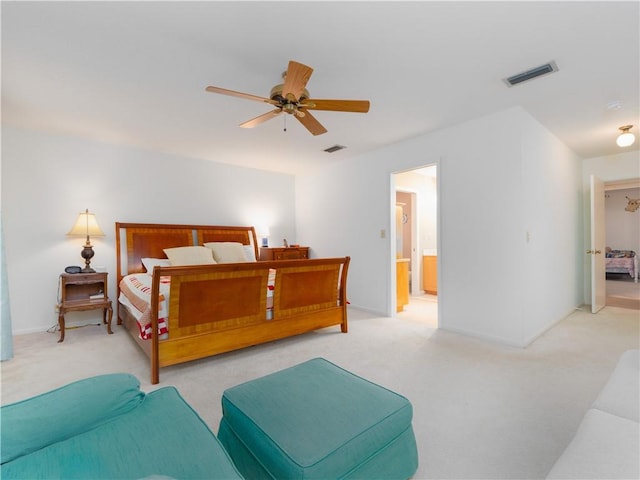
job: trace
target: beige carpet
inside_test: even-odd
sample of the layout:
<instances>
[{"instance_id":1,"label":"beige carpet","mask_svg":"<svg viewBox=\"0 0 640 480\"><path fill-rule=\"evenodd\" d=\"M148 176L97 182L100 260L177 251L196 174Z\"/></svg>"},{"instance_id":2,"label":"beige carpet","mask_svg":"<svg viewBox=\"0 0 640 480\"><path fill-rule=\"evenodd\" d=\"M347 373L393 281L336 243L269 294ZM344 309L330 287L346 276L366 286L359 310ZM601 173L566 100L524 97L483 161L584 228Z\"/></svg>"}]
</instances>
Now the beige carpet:
<instances>
[{"instance_id":1,"label":"beige carpet","mask_svg":"<svg viewBox=\"0 0 640 480\"><path fill-rule=\"evenodd\" d=\"M542 336L527 349L513 348L432 328L433 318L385 318L350 309L350 333L342 334L335 328L161 370L161 385L152 387L149 383L149 370L146 358L122 328L115 326L115 335L107 335L104 326L91 326L68 331L64 343L57 344L58 333L37 333L15 337L15 359L1 363L1 401L6 404L87 376L111 372L130 372L140 378L144 391L174 384L216 433L221 414L220 401L223 389L314 357L323 357L408 397L414 406L414 424L421 463L415 479L449 478L464 479L528 479L543 478L571 439L587 409L594 400L623 351L639 347L640 319L636 311L607 307L595 315L578 310Z\"/></svg>"}]
</instances>

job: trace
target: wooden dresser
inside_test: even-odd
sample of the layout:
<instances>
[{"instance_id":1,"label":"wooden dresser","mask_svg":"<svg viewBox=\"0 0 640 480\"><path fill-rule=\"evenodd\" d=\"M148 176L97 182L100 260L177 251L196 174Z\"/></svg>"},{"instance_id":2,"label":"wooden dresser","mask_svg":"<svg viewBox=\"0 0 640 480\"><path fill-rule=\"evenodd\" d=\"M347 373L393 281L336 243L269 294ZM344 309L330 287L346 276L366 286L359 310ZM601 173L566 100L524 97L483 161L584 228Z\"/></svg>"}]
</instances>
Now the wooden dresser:
<instances>
[{"instance_id":1,"label":"wooden dresser","mask_svg":"<svg viewBox=\"0 0 640 480\"><path fill-rule=\"evenodd\" d=\"M423 289L427 294L437 295L437 255L423 255Z\"/></svg>"},{"instance_id":2,"label":"wooden dresser","mask_svg":"<svg viewBox=\"0 0 640 480\"><path fill-rule=\"evenodd\" d=\"M396 275L397 297L397 312L400 312L404 310L404 306L409 303L409 265L410 259L400 258L396 260Z\"/></svg>"},{"instance_id":3,"label":"wooden dresser","mask_svg":"<svg viewBox=\"0 0 640 480\"><path fill-rule=\"evenodd\" d=\"M260 247L260 260L263 261L280 260L303 259L309 258L309 247Z\"/></svg>"}]
</instances>

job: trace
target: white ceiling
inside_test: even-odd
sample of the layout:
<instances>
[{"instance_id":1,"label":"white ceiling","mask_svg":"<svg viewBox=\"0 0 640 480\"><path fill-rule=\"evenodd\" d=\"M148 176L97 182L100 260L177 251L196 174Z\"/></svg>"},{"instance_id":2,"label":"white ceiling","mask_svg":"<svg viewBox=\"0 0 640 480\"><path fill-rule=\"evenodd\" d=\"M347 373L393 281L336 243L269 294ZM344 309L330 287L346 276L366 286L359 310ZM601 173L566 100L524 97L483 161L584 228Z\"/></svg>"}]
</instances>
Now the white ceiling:
<instances>
[{"instance_id":1,"label":"white ceiling","mask_svg":"<svg viewBox=\"0 0 640 480\"><path fill-rule=\"evenodd\" d=\"M2 124L77 136L173 154L290 173L359 155L377 148L517 105L522 106L574 151L585 158L621 153L614 140L619 126L632 123L639 134L640 1L614 2L242 2L2 2ZM291 59L315 68L307 86L313 98L370 99L369 114L316 111L315 116L329 131L314 138L291 116L282 116L249 130L237 125L272 109L268 104L204 92L211 85L267 97ZM508 89L501 79L555 59L560 71ZM337 143L349 147L331 155L322 150ZM619 102L620 109L608 109L610 102Z\"/></svg>"}]
</instances>

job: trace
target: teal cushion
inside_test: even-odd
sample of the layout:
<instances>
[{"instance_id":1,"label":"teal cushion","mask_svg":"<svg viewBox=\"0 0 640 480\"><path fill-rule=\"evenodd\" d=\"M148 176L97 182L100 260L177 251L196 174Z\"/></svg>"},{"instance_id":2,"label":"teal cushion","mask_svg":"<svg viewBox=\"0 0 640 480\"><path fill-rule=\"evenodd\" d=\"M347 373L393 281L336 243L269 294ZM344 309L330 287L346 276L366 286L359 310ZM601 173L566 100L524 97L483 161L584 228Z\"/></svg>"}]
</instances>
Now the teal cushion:
<instances>
[{"instance_id":1,"label":"teal cushion","mask_svg":"<svg viewBox=\"0 0 640 480\"><path fill-rule=\"evenodd\" d=\"M144 393L140 391L138 379L128 374L110 374L84 379L28 399L1 407L0 418L2 425L0 436L1 464L43 448L56 442L64 440L91 429L113 418L123 414L137 407L144 398Z\"/></svg>"},{"instance_id":2,"label":"teal cushion","mask_svg":"<svg viewBox=\"0 0 640 480\"><path fill-rule=\"evenodd\" d=\"M145 478L158 479L173 478L183 480L196 479L229 480L242 478L215 436L200 417L185 401L174 387L164 387L147 394L138 408L128 414L114 418L93 429L49 446L27 456L21 457L0 467L1 480L24 479L141 479Z\"/></svg>"},{"instance_id":3,"label":"teal cushion","mask_svg":"<svg viewBox=\"0 0 640 480\"><path fill-rule=\"evenodd\" d=\"M399 438L410 437L406 454L397 459L382 457L386 462L401 463L398 469L392 467L399 478L411 476L417 468L417 453L411 428L412 406L405 397L359 377L321 358L318 358L226 390L222 399L223 413L222 428L217 434L235 462L236 456L232 438L238 439L264 469L274 478L341 478L358 469L370 459L385 451ZM238 450L238 458L247 456ZM237 464L240 471L247 477L247 473Z\"/></svg>"}]
</instances>

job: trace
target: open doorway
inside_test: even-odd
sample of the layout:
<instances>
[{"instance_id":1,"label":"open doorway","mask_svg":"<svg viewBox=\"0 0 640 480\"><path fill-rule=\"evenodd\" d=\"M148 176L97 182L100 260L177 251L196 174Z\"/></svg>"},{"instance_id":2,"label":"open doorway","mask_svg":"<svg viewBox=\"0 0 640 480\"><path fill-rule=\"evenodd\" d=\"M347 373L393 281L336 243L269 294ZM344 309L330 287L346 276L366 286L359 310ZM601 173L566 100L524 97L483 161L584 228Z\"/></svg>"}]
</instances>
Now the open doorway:
<instances>
[{"instance_id":1,"label":"open doorway","mask_svg":"<svg viewBox=\"0 0 640 480\"><path fill-rule=\"evenodd\" d=\"M640 208L635 208L631 201L640 200L640 178L614 182L605 182L605 212L604 217L606 245L605 271L606 279L606 296L605 301L606 305L640 310L640 282L638 278L638 256L640 252Z\"/></svg>"},{"instance_id":2,"label":"open doorway","mask_svg":"<svg viewBox=\"0 0 640 480\"><path fill-rule=\"evenodd\" d=\"M428 324L431 328L438 328L438 247L437 243L438 233L438 196L437 165L433 164L419 168L392 174L392 200L394 224L393 235L390 244L393 251L391 256L396 280L393 294L396 300L396 308L394 313L396 317Z\"/></svg>"}]
</instances>

